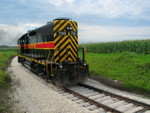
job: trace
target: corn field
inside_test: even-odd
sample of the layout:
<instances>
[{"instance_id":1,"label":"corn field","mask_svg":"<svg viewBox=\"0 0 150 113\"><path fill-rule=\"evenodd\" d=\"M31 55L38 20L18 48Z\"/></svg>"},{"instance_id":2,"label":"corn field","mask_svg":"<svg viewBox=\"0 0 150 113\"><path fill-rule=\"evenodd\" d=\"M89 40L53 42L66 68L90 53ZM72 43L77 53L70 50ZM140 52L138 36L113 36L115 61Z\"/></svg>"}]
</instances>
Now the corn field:
<instances>
[{"instance_id":1,"label":"corn field","mask_svg":"<svg viewBox=\"0 0 150 113\"><path fill-rule=\"evenodd\" d=\"M13 51L17 51L17 48L0 48L0 52L4 52Z\"/></svg>"},{"instance_id":2,"label":"corn field","mask_svg":"<svg viewBox=\"0 0 150 113\"><path fill-rule=\"evenodd\" d=\"M98 43L82 44L80 44L80 46L85 47L87 52L100 53L108 53L123 52L134 52L146 54L150 54L150 40L132 40L130 41L126 41L116 42L112 42Z\"/></svg>"}]
</instances>

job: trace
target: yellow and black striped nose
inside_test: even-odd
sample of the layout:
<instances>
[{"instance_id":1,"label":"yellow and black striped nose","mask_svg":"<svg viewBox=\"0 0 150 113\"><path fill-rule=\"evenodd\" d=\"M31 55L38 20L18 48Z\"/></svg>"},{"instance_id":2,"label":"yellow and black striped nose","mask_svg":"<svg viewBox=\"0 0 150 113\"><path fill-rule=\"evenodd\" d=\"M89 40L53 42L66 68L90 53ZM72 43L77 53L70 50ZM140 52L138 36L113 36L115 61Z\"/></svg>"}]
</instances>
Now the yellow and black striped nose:
<instances>
[{"instance_id":1,"label":"yellow and black striped nose","mask_svg":"<svg viewBox=\"0 0 150 113\"><path fill-rule=\"evenodd\" d=\"M77 22L69 20L55 20L53 21L54 29L53 27L54 35L55 50L54 57L54 61L57 62L63 62L64 60L68 60L69 62L73 62L77 61L78 54L77 50L78 46L78 39Z\"/></svg>"}]
</instances>

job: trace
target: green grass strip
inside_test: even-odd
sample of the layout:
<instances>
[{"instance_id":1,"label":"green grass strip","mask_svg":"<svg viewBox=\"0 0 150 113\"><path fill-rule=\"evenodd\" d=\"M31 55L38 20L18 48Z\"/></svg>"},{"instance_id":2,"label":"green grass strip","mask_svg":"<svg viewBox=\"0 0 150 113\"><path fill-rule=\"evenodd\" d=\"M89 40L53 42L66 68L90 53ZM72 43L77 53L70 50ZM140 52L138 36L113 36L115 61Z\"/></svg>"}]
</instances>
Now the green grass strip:
<instances>
[{"instance_id":1,"label":"green grass strip","mask_svg":"<svg viewBox=\"0 0 150 113\"><path fill-rule=\"evenodd\" d=\"M0 88L4 88L9 85L9 83L11 79L9 75L5 72L5 68L8 66L9 60L11 57L16 55L16 51L1 51L0 54Z\"/></svg>"},{"instance_id":2,"label":"green grass strip","mask_svg":"<svg viewBox=\"0 0 150 113\"><path fill-rule=\"evenodd\" d=\"M106 54L90 53L86 53L86 60L89 65L90 73L94 75L103 76L110 78L114 80L117 80L123 83L124 86L131 89L134 89L142 91L150 91L150 55L140 54L133 52L125 52L121 53L116 53Z\"/></svg>"}]
</instances>

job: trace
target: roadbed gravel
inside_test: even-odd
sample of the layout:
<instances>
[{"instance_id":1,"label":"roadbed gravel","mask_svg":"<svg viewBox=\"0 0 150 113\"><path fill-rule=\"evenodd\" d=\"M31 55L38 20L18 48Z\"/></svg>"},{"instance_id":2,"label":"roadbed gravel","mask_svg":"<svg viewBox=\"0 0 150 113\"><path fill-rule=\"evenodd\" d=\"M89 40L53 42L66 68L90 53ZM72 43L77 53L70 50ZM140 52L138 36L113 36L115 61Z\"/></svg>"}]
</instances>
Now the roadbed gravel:
<instances>
[{"instance_id":1,"label":"roadbed gravel","mask_svg":"<svg viewBox=\"0 0 150 113\"><path fill-rule=\"evenodd\" d=\"M55 87L53 84L47 83L41 78L37 76L19 63L17 61L17 57L16 57L12 60L10 68L8 70L9 74L10 72L13 80L13 84L12 88L13 90L12 97L15 104L14 105L14 113L60 113L92 113L94 112L90 111L87 109L76 103L55 91ZM85 83L90 85L109 92L120 95L136 100L149 104L150 104L150 99L147 98L140 95L135 94L124 91L119 90L111 87L109 87L101 83L91 79L87 79L89 80Z\"/></svg>"},{"instance_id":2,"label":"roadbed gravel","mask_svg":"<svg viewBox=\"0 0 150 113\"><path fill-rule=\"evenodd\" d=\"M87 79L89 80L85 83L89 85L97 88L111 93L125 97L131 99L139 101L150 105L150 99L142 95L140 95L133 93L121 90L111 87L109 87L97 81L92 79Z\"/></svg>"},{"instance_id":3,"label":"roadbed gravel","mask_svg":"<svg viewBox=\"0 0 150 113\"><path fill-rule=\"evenodd\" d=\"M54 86L51 84L46 83L43 79L37 76L17 62L17 57L16 56L13 60L12 59L11 66L8 70L9 74L10 72L13 80L13 87L12 85L13 92L12 96L14 103L14 113L87 113L89 112L90 113L90 111L84 108L78 104L63 96L54 90Z\"/></svg>"}]
</instances>

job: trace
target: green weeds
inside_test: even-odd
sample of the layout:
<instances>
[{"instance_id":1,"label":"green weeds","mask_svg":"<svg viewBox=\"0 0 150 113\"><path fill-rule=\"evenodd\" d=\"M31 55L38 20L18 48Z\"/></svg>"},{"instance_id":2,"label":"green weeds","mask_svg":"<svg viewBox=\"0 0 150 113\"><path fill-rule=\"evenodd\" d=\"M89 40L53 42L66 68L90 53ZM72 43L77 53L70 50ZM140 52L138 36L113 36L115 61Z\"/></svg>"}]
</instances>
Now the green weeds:
<instances>
[{"instance_id":1,"label":"green weeds","mask_svg":"<svg viewBox=\"0 0 150 113\"><path fill-rule=\"evenodd\" d=\"M5 68L8 66L9 60L11 57L16 55L16 52L14 51L4 51L6 52L2 51L4 52L0 52L0 88L2 88L8 85L11 80L9 75L6 73L5 72Z\"/></svg>"},{"instance_id":2,"label":"green weeds","mask_svg":"<svg viewBox=\"0 0 150 113\"><path fill-rule=\"evenodd\" d=\"M7 113L5 112L9 113L13 112L10 110L10 106L11 106L9 102L10 101L9 97L10 98L8 95L8 90L10 89L10 85L11 79L10 75L5 72L6 67L7 67L10 62L11 57L15 56L16 55L16 51L12 51L9 49L6 51L0 51L0 112L3 113ZM0 50L2 50L1 48Z\"/></svg>"}]
</instances>

